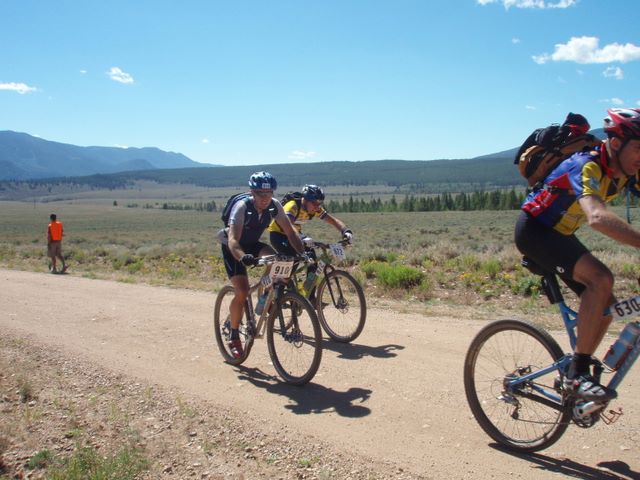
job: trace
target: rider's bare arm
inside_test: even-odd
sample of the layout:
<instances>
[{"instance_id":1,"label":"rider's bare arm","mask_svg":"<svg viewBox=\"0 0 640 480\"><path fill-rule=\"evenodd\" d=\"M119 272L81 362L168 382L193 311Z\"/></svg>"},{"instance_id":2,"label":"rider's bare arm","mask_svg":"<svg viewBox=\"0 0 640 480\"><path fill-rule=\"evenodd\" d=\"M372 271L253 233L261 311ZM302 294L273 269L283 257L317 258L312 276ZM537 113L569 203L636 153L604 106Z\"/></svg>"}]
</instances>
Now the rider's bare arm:
<instances>
[{"instance_id":1,"label":"rider's bare arm","mask_svg":"<svg viewBox=\"0 0 640 480\"><path fill-rule=\"evenodd\" d=\"M285 217L286 221L284 220L276 219L276 221L284 233L285 233L292 247L301 255L304 251L304 246L300 237L300 236L288 217Z\"/></svg>"},{"instance_id":2,"label":"rider's bare arm","mask_svg":"<svg viewBox=\"0 0 640 480\"><path fill-rule=\"evenodd\" d=\"M228 247L233 256L239 261L243 257L244 253L240 245L240 240L242 233L243 227L242 222L238 224L230 224L228 231Z\"/></svg>"},{"instance_id":3,"label":"rider's bare arm","mask_svg":"<svg viewBox=\"0 0 640 480\"><path fill-rule=\"evenodd\" d=\"M345 223L337 218L328 213L327 213L324 219L325 222L330 224L331 225L339 231L342 232L347 228Z\"/></svg>"},{"instance_id":4,"label":"rider's bare arm","mask_svg":"<svg viewBox=\"0 0 640 480\"><path fill-rule=\"evenodd\" d=\"M623 243L640 249L640 232L627 223L621 218L614 213L607 209L605 204L598 196L589 195L582 197L578 200L582 209L586 215L588 223L593 229Z\"/></svg>"}]
</instances>

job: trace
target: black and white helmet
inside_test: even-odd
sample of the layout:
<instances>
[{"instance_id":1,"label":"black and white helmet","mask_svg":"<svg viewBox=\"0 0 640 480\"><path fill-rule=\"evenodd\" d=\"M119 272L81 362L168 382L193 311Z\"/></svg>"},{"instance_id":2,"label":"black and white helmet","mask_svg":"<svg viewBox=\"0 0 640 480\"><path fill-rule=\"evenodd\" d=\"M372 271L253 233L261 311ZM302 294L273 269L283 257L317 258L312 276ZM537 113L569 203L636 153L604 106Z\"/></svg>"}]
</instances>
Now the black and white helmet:
<instances>
[{"instance_id":1,"label":"black and white helmet","mask_svg":"<svg viewBox=\"0 0 640 480\"><path fill-rule=\"evenodd\" d=\"M302 192L304 198L311 201L324 201L325 197L323 190L319 186L311 184L308 184L303 187Z\"/></svg>"}]
</instances>

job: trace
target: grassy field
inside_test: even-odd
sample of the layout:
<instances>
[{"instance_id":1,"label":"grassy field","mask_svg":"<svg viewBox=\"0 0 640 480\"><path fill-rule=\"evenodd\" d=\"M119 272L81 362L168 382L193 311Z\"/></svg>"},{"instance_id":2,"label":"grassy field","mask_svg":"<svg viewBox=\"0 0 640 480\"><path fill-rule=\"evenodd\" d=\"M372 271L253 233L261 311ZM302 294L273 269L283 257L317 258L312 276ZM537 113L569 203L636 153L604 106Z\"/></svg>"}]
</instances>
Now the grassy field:
<instances>
[{"instance_id":1,"label":"grassy field","mask_svg":"<svg viewBox=\"0 0 640 480\"><path fill-rule=\"evenodd\" d=\"M356 233L355 245L348 252L348 267L364 285L370 298L401 298L422 306L439 302L468 305L503 306L527 310L546 307L546 302L538 296L538 280L519 266L520 256L513 245L513 226L518 212L473 211L466 212L365 213L339 215ZM9 268L47 272L46 231L49 213L55 212L65 225L64 253L68 260L71 273L88 277L212 290L216 290L226 279L215 235L221 224L218 212L167 210L159 208L127 208L121 200L116 207L105 198L76 199L44 203L0 202L0 221L3 233L0 243L0 265ZM621 247L585 228L584 240L613 270L617 278L616 292L622 296L638 291L637 279L640 274L632 249ZM339 239L339 233L319 220L309 223L306 233L319 240L331 241ZM145 202L144 196L129 200L136 203ZM171 201L177 196L172 192Z\"/></svg>"}]
</instances>

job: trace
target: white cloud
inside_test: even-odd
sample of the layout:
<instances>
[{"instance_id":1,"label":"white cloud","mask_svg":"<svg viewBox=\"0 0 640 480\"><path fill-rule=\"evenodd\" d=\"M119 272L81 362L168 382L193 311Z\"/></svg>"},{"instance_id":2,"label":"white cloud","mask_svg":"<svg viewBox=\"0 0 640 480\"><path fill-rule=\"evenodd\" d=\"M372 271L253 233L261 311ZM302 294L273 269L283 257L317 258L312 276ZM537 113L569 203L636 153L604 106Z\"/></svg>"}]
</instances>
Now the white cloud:
<instances>
[{"instance_id":1,"label":"white cloud","mask_svg":"<svg viewBox=\"0 0 640 480\"><path fill-rule=\"evenodd\" d=\"M600 103L605 103L612 104L617 106L621 106L625 104L624 100L621 99L617 97L611 97L613 98L602 99L601 98Z\"/></svg>"},{"instance_id":2,"label":"white cloud","mask_svg":"<svg viewBox=\"0 0 640 480\"><path fill-rule=\"evenodd\" d=\"M563 9L576 5L579 0L558 0L554 1L536 0L476 0L478 4L482 5L482 6L494 3L500 3L507 9L512 7L526 9L524 8L552 9L556 8Z\"/></svg>"},{"instance_id":3,"label":"white cloud","mask_svg":"<svg viewBox=\"0 0 640 480\"><path fill-rule=\"evenodd\" d=\"M129 147L125 145L115 144L114 146L117 148L126 149L130 148Z\"/></svg>"},{"instance_id":4,"label":"white cloud","mask_svg":"<svg viewBox=\"0 0 640 480\"><path fill-rule=\"evenodd\" d=\"M205 144L209 144L210 143L209 139L205 138L204 137L201 141L201 143Z\"/></svg>"},{"instance_id":5,"label":"white cloud","mask_svg":"<svg viewBox=\"0 0 640 480\"><path fill-rule=\"evenodd\" d=\"M525 107L526 110L537 110L537 108L535 106L527 105Z\"/></svg>"},{"instance_id":6,"label":"white cloud","mask_svg":"<svg viewBox=\"0 0 640 480\"><path fill-rule=\"evenodd\" d=\"M16 92L22 95L23 94L29 93L37 91L37 88L29 86L23 83L8 82L10 83L0 83L0 90L7 90Z\"/></svg>"},{"instance_id":7,"label":"white cloud","mask_svg":"<svg viewBox=\"0 0 640 480\"><path fill-rule=\"evenodd\" d=\"M606 78L614 78L617 80L621 80L624 78L624 74L622 69L619 67L608 66L603 72L603 76Z\"/></svg>"},{"instance_id":8,"label":"white cloud","mask_svg":"<svg viewBox=\"0 0 640 480\"><path fill-rule=\"evenodd\" d=\"M615 43L609 44L599 49L599 39L595 37L582 36L584 37L573 37L565 44L556 44L554 54L545 53L531 57L537 64L543 64L549 61L570 61L581 64L592 64L617 62L624 63L636 60L640 60L640 47L630 43L622 44Z\"/></svg>"},{"instance_id":9,"label":"white cloud","mask_svg":"<svg viewBox=\"0 0 640 480\"><path fill-rule=\"evenodd\" d=\"M87 70L83 69L79 71L81 72L79 73L83 74L83 75L87 73Z\"/></svg>"},{"instance_id":10,"label":"white cloud","mask_svg":"<svg viewBox=\"0 0 640 480\"><path fill-rule=\"evenodd\" d=\"M302 151L297 150L292 152L291 152L288 157L289 159L298 160L302 160L311 159L315 157L317 153L313 151L306 151L308 152Z\"/></svg>"},{"instance_id":11,"label":"white cloud","mask_svg":"<svg viewBox=\"0 0 640 480\"><path fill-rule=\"evenodd\" d=\"M522 41L518 38L512 38L511 42L514 44L518 44Z\"/></svg>"},{"instance_id":12,"label":"white cloud","mask_svg":"<svg viewBox=\"0 0 640 480\"><path fill-rule=\"evenodd\" d=\"M106 72L109 77L113 80L120 83L127 84L133 84L134 80L132 76L128 73L124 72L118 67L113 67L107 72Z\"/></svg>"}]
</instances>

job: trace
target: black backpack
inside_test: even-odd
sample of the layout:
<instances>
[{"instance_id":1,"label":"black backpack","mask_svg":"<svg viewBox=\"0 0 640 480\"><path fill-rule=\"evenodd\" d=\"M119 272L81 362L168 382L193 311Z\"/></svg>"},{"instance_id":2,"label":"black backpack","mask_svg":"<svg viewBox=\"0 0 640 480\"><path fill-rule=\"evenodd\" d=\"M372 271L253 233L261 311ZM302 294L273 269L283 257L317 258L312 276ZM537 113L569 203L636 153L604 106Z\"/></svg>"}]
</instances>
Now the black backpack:
<instances>
[{"instance_id":1,"label":"black backpack","mask_svg":"<svg viewBox=\"0 0 640 480\"><path fill-rule=\"evenodd\" d=\"M515 155L514 164L518 165L520 173L528 182L530 187L545 179L558 164L575 153L580 151L591 150L601 142L596 137L587 133L589 124L585 117L579 114L569 113L563 125L553 124L547 127L537 129L528 136Z\"/></svg>"},{"instance_id":2,"label":"black backpack","mask_svg":"<svg viewBox=\"0 0 640 480\"><path fill-rule=\"evenodd\" d=\"M245 201L252 196L247 192L242 192L237 194L232 195L227 201L222 211L221 218L225 227L227 227L230 215L234 205L239 201Z\"/></svg>"},{"instance_id":3,"label":"black backpack","mask_svg":"<svg viewBox=\"0 0 640 480\"><path fill-rule=\"evenodd\" d=\"M298 207L299 208L300 208L303 195L301 192L295 191L293 192L288 192L282 197L281 202L283 206L287 203L292 200L295 200Z\"/></svg>"}]
</instances>

